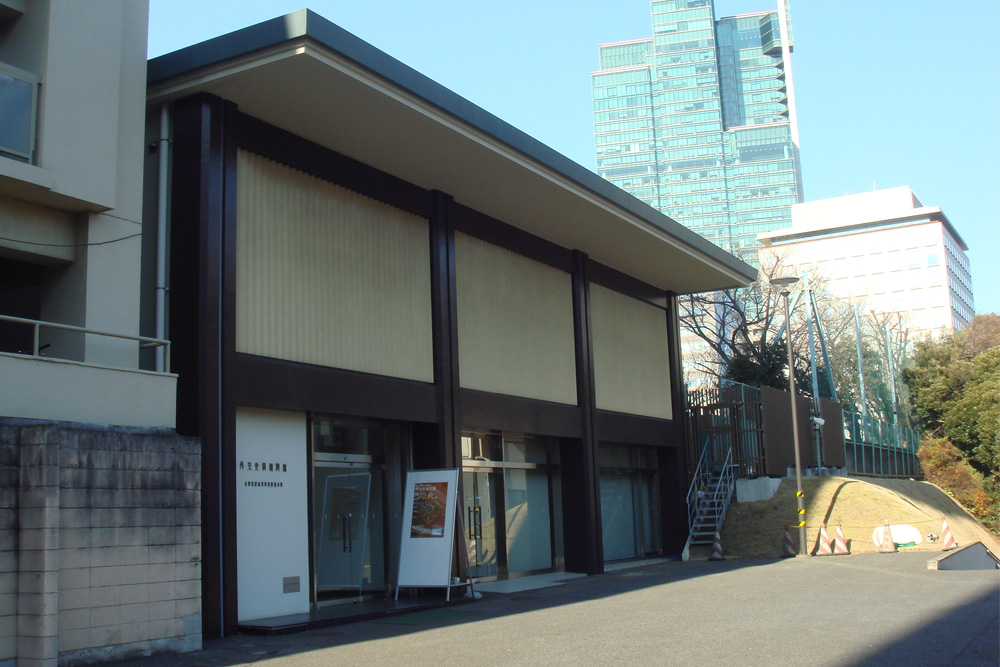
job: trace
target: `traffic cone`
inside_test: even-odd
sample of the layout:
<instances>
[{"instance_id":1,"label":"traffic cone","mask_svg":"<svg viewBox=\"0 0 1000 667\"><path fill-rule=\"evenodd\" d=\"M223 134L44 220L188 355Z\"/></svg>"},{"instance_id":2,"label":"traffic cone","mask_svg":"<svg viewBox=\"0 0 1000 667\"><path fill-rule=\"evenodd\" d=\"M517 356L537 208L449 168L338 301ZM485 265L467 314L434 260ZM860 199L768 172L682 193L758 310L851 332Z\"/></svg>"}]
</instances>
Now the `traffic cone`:
<instances>
[{"instance_id":1,"label":"traffic cone","mask_svg":"<svg viewBox=\"0 0 1000 667\"><path fill-rule=\"evenodd\" d=\"M958 547L958 544L952 535L945 519L942 517L942 539L943 543L942 548L944 550L950 550Z\"/></svg>"},{"instance_id":2,"label":"traffic cone","mask_svg":"<svg viewBox=\"0 0 1000 667\"><path fill-rule=\"evenodd\" d=\"M842 525L838 522L836 529L836 533L834 547L833 555L847 555L850 553L848 549L846 540L842 529Z\"/></svg>"},{"instance_id":3,"label":"traffic cone","mask_svg":"<svg viewBox=\"0 0 1000 667\"><path fill-rule=\"evenodd\" d=\"M887 518L884 522L884 526L881 545L879 553L894 553L898 551L892 537L889 522Z\"/></svg>"},{"instance_id":4,"label":"traffic cone","mask_svg":"<svg viewBox=\"0 0 1000 667\"><path fill-rule=\"evenodd\" d=\"M825 524L821 524L820 534L818 540L818 546L815 555L818 556L824 556L833 555L833 552Z\"/></svg>"},{"instance_id":5,"label":"traffic cone","mask_svg":"<svg viewBox=\"0 0 1000 667\"><path fill-rule=\"evenodd\" d=\"M721 538L719 532L715 532L713 542L712 553L709 560L716 561L724 560L721 543Z\"/></svg>"},{"instance_id":6,"label":"traffic cone","mask_svg":"<svg viewBox=\"0 0 1000 667\"><path fill-rule=\"evenodd\" d=\"M784 540L782 557L796 557L797 552L793 543L791 535L787 526L784 532Z\"/></svg>"}]
</instances>

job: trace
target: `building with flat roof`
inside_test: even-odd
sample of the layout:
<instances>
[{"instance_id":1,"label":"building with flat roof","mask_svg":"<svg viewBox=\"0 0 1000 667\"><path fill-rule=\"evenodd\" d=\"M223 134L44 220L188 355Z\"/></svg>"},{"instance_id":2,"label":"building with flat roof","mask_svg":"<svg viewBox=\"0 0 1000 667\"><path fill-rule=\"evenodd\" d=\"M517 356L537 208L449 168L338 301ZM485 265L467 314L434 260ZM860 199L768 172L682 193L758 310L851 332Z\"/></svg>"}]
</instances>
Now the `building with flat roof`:
<instances>
[{"instance_id":1,"label":"building with flat roof","mask_svg":"<svg viewBox=\"0 0 1000 667\"><path fill-rule=\"evenodd\" d=\"M784 264L823 279L827 290L835 296L864 304L864 308L883 313L899 313L906 317L912 333L934 335L964 328L975 314L969 261L966 255L968 247L940 207L923 205L908 186L796 204L792 209L792 228L760 235L761 254L780 256Z\"/></svg>"},{"instance_id":2,"label":"building with flat roof","mask_svg":"<svg viewBox=\"0 0 1000 667\"><path fill-rule=\"evenodd\" d=\"M399 583L404 512L406 473L437 469L460 469L460 512L467 529L454 554L455 576L484 581L543 571L602 572L606 561L682 551L686 540L687 463L676 312L678 294L744 285L755 279L755 269L571 161L314 13L303 10L154 59L149 62L147 136L151 142L169 126L169 162L147 161L148 182L170 182L170 335L178 383L178 430L203 441L203 632L210 637L255 627L306 627L330 605L355 599L389 600Z\"/></svg>"},{"instance_id":3,"label":"building with flat roof","mask_svg":"<svg viewBox=\"0 0 1000 667\"><path fill-rule=\"evenodd\" d=\"M791 65L792 42L786 0L780 0L776 10L715 19L713 0L663 0L652 2L652 38L600 45L600 69L592 74L595 138L598 174L721 247L734 252L757 247L757 234L790 226L790 206L803 200L799 155L799 144Z\"/></svg>"}]
</instances>

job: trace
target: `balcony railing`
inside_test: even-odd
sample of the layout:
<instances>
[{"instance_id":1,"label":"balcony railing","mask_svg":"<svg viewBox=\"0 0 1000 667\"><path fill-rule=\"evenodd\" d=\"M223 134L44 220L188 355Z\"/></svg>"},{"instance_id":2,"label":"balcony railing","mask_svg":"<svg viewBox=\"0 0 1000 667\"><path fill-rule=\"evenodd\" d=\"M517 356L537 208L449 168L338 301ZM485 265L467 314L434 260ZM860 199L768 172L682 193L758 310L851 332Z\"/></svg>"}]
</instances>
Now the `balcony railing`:
<instances>
[{"instance_id":1,"label":"balcony railing","mask_svg":"<svg viewBox=\"0 0 1000 667\"><path fill-rule=\"evenodd\" d=\"M33 327L31 357L47 358L40 355L40 330L44 328L135 341L139 343L139 349L162 348L164 360L162 368L170 369L170 341L166 340L133 335L108 332L77 326L4 315L0 315L0 322L9 322ZM18 354L28 354L20 352Z\"/></svg>"}]
</instances>

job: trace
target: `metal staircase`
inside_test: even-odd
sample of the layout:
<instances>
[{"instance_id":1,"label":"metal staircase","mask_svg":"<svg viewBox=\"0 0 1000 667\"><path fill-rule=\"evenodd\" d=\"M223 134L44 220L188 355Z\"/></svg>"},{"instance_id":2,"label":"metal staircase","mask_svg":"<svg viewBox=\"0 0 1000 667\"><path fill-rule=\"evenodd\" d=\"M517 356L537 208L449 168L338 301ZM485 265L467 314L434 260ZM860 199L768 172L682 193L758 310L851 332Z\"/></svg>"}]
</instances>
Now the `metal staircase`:
<instances>
[{"instance_id":1,"label":"metal staircase","mask_svg":"<svg viewBox=\"0 0 1000 667\"><path fill-rule=\"evenodd\" d=\"M724 461L721 465L715 465L705 456L709 448L706 445L699 460L687 497L689 534L688 545L712 544L715 532L720 531L735 490L734 467L732 460L732 448L727 448Z\"/></svg>"}]
</instances>

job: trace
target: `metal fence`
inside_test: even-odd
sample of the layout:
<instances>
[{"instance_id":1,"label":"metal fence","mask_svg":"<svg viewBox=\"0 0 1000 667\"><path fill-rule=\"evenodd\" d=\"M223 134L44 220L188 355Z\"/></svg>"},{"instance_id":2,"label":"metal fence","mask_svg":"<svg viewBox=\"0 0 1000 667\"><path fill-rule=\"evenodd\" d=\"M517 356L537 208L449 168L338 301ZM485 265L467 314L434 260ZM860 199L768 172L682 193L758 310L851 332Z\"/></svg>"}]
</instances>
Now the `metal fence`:
<instances>
[{"instance_id":1,"label":"metal fence","mask_svg":"<svg viewBox=\"0 0 1000 667\"><path fill-rule=\"evenodd\" d=\"M869 417L865 418L857 413L844 411L844 434L847 465L850 473L857 474L867 474L888 477L915 477L921 475L916 454L920 441L920 436L916 431Z\"/></svg>"},{"instance_id":2,"label":"metal fence","mask_svg":"<svg viewBox=\"0 0 1000 667\"><path fill-rule=\"evenodd\" d=\"M738 384L733 384L727 387L698 389L688 392L688 406L687 415L691 437L688 460L697 461L703 448L707 449L708 465L720 466L731 449L737 478L753 478L766 474L761 397L760 388Z\"/></svg>"},{"instance_id":3,"label":"metal fence","mask_svg":"<svg viewBox=\"0 0 1000 667\"><path fill-rule=\"evenodd\" d=\"M755 478L766 474L767 466L760 388L735 383L724 387L691 390L687 393L688 407L689 461L698 461L704 450L707 465L720 466L731 448L736 476L740 478ZM915 477L921 475L916 454L920 441L919 434L913 430L872 418L865 419L856 413L843 411L845 459L848 473L886 477Z\"/></svg>"}]
</instances>

